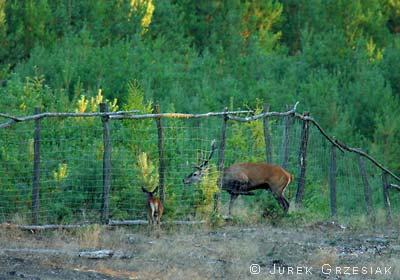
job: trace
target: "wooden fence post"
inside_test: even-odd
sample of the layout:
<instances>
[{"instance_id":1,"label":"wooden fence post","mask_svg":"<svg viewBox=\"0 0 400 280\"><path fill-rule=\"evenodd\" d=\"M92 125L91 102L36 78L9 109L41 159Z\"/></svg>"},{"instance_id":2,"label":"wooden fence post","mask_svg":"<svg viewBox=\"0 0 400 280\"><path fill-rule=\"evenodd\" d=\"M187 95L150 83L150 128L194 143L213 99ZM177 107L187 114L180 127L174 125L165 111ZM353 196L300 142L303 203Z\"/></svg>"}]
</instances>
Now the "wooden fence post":
<instances>
[{"instance_id":1,"label":"wooden fence post","mask_svg":"<svg viewBox=\"0 0 400 280\"><path fill-rule=\"evenodd\" d=\"M266 148L266 161L267 163L271 163L273 162L272 155L272 139L271 135L269 131L268 117L264 117L263 119L264 137ZM264 113L269 112L269 105L265 104L264 107Z\"/></svg>"},{"instance_id":2,"label":"wooden fence post","mask_svg":"<svg viewBox=\"0 0 400 280\"><path fill-rule=\"evenodd\" d=\"M367 215L370 216L371 216L372 212L372 197L370 185L367 176L367 174L365 166L365 162L363 157L359 155L358 158L358 162L359 168L363 183L364 187L364 191L366 206Z\"/></svg>"},{"instance_id":3,"label":"wooden fence post","mask_svg":"<svg viewBox=\"0 0 400 280\"><path fill-rule=\"evenodd\" d=\"M220 175L217 183L219 190L214 196L214 212L218 213L219 211L219 204L221 195L222 187L223 170L224 166L224 155L226 140L226 129L227 125L228 117L226 113L227 112L227 108L225 108L224 111L223 121L222 125L221 134L221 139L218 152L218 171Z\"/></svg>"},{"instance_id":4,"label":"wooden fence post","mask_svg":"<svg viewBox=\"0 0 400 280\"><path fill-rule=\"evenodd\" d=\"M333 145L331 145L331 152L330 171L329 175L330 195L331 216L332 217L334 221L335 220L337 219L337 207L336 186L336 147Z\"/></svg>"},{"instance_id":5,"label":"wooden fence post","mask_svg":"<svg viewBox=\"0 0 400 280\"><path fill-rule=\"evenodd\" d=\"M40 119L35 119L34 146L34 152L33 169L33 173L32 196L32 210L31 208L32 214L32 224L37 226L39 218L40 196L40 140L41 128ZM35 109L35 114L40 114L41 110L37 106Z\"/></svg>"},{"instance_id":6,"label":"wooden fence post","mask_svg":"<svg viewBox=\"0 0 400 280\"><path fill-rule=\"evenodd\" d=\"M283 144L282 148L283 152L283 156L282 167L285 169L287 169L288 162L289 158L290 138L290 132L292 121L292 115L290 115L285 117L285 125L283 139ZM286 109L289 110L291 109L290 105L288 105L287 104Z\"/></svg>"},{"instance_id":7,"label":"wooden fence post","mask_svg":"<svg viewBox=\"0 0 400 280\"><path fill-rule=\"evenodd\" d=\"M162 202L164 202L165 198L165 167L164 146L164 140L162 122L161 118L155 118L156 121L158 133L158 141L159 163L159 195ZM160 105L158 104L154 106L154 111L157 115L161 113Z\"/></svg>"},{"instance_id":8,"label":"wooden fence post","mask_svg":"<svg viewBox=\"0 0 400 280\"><path fill-rule=\"evenodd\" d=\"M111 144L110 133L109 120L109 116L106 115L102 116L103 132L103 149L104 147L103 156L103 189L102 193L101 214L101 223L106 224L109 220L109 203L110 199L111 177ZM100 103L100 112L108 112L108 103Z\"/></svg>"},{"instance_id":9,"label":"wooden fence post","mask_svg":"<svg viewBox=\"0 0 400 280\"><path fill-rule=\"evenodd\" d=\"M384 171L382 173L382 183L384 200L384 204L386 211L386 221L389 223L393 222L392 221L391 210L389 192L390 186L388 183L388 173Z\"/></svg>"},{"instance_id":10,"label":"wooden fence post","mask_svg":"<svg viewBox=\"0 0 400 280\"><path fill-rule=\"evenodd\" d=\"M301 137L301 142L299 156L299 164L300 168L297 192L296 195L296 205L299 209L302 205L302 200L304 192L305 179L306 169L306 159L307 149L309 134L309 120L305 119L307 120L303 120L303 123ZM309 112L303 112L305 117L309 116Z\"/></svg>"}]
</instances>

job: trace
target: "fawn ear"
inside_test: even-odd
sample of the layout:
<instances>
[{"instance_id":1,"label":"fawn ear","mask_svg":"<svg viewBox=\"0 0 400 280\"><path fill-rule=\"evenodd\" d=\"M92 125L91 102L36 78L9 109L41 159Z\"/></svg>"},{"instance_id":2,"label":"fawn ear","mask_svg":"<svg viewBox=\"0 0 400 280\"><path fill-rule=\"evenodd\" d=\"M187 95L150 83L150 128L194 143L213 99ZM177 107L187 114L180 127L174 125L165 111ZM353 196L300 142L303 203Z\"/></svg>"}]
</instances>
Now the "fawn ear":
<instances>
[{"instance_id":1,"label":"fawn ear","mask_svg":"<svg viewBox=\"0 0 400 280\"><path fill-rule=\"evenodd\" d=\"M153 191L152 193L154 194L157 193L157 192L159 188L159 186L157 186Z\"/></svg>"},{"instance_id":2,"label":"fawn ear","mask_svg":"<svg viewBox=\"0 0 400 280\"><path fill-rule=\"evenodd\" d=\"M144 193L148 193L148 191L142 186L141 188Z\"/></svg>"}]
</instances>

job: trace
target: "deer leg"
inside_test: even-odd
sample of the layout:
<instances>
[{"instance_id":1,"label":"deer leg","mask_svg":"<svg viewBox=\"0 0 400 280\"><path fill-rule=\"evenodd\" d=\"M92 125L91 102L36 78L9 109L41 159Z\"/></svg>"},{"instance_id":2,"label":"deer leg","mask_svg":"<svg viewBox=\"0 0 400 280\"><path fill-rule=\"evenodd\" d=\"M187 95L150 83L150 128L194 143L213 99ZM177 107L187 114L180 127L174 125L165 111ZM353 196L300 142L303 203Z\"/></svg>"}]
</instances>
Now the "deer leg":
<instances>
[{"instance_id":1,"label":"deer leg","mask_svg":"<svg viewBox=\"0 0 400 280\"><path fill-rule=\"evenodd\" d=\"M158 209L157 216L157 224L160 224L160 220L161 216L159 211Z\"/></svg>"},{"instance_id":2,"label":"deer leg","mask_svg":"<svg viewBox=\"0 0 400 280\"><path fill-rule=\"evenodd\" d=\"M286 198L282 196L276 196L276 198L279 203L282 207L285 212L287 213L290 205Z\"/></svg>"},{"instance_id":3,"label":"deer leg","mask_svg":"<svg viewBox=\"0 0 400 280\"><path fill-rule=\"evenodd\" d=\"M158 216L158 222L160 225L160 220L163 214L164 209L162 204L160 204L158 208L158 214L157 212Z\"/></svg>"},{"instance_id":4,"label":"deer leg","mask_svg":"<svg viewBox=\"0 0 400 280\"><path fill-rule=\"evenodd\" d=\"M283 197L282 198L285 204L285 212L287 213L289 209L290 205L287 199Z\"/></svg>"},{"instance_id":5,"label":"deer leg","mask_svg":"<svg viewBox=\"0 0 400 280\"><path fill-rule=\"evenodd\" d=\"M229 216L231 216L232 210L233 205L235 201L238 197L238 194L232 193L230 195L229 211Z\"/></svg>"},{"instance_id":6,"label":"deer leg","mask_svg":"<svg viewBox=\"0 0 400 280\"><path fill-rule=\"evenodd\" d=\"M154 224L155 220L155 211L152 207L151 209L151 223Z\"/></svg>"}]
</instances>

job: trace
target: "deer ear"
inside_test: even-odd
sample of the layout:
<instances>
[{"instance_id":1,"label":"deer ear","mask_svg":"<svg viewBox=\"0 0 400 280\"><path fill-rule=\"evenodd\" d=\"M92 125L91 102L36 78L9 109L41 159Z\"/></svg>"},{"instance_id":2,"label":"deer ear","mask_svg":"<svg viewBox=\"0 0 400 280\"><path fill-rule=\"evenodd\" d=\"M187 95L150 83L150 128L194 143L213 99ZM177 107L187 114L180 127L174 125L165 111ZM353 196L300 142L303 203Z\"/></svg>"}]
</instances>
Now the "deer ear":
<instances>
[{"instance_id":1,"label":"deer ear","mask_svg":"<svg viewBox=\"0 0 400 280\"><path fill-rule=\"evenodd\" d=\"M148 191L142 186L141 188L144 193L148 193Z\"/></svg>"},{"instance_id":2,"label":"deer ear","mask_svg":"<svg viewBox=\"0 0 400 280\"><path fill-rule=\"evenodd\" d=\"M159 186L157 186L153 191L152 193L154 194L157 193L157 192L159 188Z\"/></svg>"}]
</instances>

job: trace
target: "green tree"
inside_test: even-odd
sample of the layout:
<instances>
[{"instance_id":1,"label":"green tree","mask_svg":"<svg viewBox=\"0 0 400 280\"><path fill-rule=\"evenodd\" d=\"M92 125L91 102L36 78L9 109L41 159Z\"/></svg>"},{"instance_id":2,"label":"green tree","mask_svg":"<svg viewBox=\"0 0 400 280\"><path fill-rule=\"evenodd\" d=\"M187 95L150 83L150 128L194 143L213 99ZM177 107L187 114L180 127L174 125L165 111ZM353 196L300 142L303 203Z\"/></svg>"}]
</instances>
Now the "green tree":
<instances>
[{"instance_id":1,"label":"green tree","mask_svg":"<svg viewBox=\"0 0 400 280\"><path fill-rule=\"evenodd\" d=\"M12 63L13 64L22 59L28 58L33 47L38 43L48 46L54 41L54 37L51 31L52 14L47 0L29 0L25 1L5 1L7 37L4 43L6 45L7 53L3 54L0 60Z\"/></svg>"}]
</instances>

